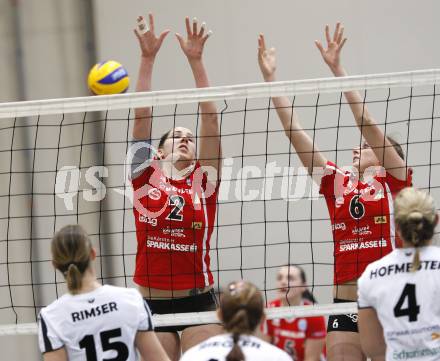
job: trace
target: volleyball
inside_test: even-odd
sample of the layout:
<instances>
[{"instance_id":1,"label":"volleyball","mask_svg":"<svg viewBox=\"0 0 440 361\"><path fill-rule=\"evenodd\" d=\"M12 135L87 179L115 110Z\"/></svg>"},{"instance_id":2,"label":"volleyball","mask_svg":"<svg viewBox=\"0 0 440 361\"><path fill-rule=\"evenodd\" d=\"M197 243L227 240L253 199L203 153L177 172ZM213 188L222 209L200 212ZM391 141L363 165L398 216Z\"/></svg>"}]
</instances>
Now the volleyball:
<instances>
[{"instance_id":1,"label":"volleyball","mask_svg":"<svg viewBox=\"0 0 440 361\"><path fill-rule=\"evenodd\" d=\"M96 95L102 95L117 94L126 92L129 86L129 79L128 74L124 67L119 63L112 60L101 62L93 66L88 75L88 86L92 93Z\"/></svg>"}]
</instances>

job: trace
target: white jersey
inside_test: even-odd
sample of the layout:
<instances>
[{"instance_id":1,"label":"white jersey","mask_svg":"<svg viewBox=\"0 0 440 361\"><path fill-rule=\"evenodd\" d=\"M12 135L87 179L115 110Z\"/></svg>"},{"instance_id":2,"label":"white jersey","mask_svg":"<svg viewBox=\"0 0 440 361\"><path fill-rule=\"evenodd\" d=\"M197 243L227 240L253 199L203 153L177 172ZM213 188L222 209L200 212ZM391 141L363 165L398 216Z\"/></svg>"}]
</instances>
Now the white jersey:
<instances>
[{"instance_id":1,"label":"white jersey","mask_svg":"<svg viewBox=\"0 0 440 361\"><path fill-rule=\"evenodd\" d=\"M180 361L225 361L227 354L231 351L233 344L233 340L231 334L224 334L212 337L205 341L191 348L184 353ZM240 337L239 344L245 357L245 361L293 361L287 353L280 349L254 336L242 335Z\"/></svg>"},{"instance_id":2,"label":"white jersey","mask_svg":"<svg viewBox=\"0 0 440 361\"><path fill-rule=\"evenodd\" d=\"M108 359L133 361L138 359L134 344L135 336L138 331L152 331L153 327L150 309L137 290L105 285L91 292L77 295L66 294L41 310L39 317L39 344L42 354L65 347L69 361L81 360L94 361Z\"/></svg>"},{"instance_id":3,"label":"white jersey","mask_svg":"<svg viewBox=\"0 0 440 361\"><path fill-rule=\"evenodd\" d=\"M400 248L368 266L358 281L358 308L374 308L382 326L387 347L386 360L440 360L440 248L433 246L427 246L419 248L421 265L418 271L411 273L411 267L414 254L414 248Z\"/></svg>"}]
</instances>

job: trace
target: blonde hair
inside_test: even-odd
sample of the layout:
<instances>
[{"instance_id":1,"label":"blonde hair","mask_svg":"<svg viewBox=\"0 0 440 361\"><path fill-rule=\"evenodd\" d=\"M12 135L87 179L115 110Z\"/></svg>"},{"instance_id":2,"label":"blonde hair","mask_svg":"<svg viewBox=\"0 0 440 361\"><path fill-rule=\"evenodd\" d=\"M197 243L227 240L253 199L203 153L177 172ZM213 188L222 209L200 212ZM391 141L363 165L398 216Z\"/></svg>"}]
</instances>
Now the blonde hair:
<instances>
[{"instance_id":1,"label":"blonde hair","mask_svg":"<svg viewBox=\"0 0 440 361\"><path fill-rule=\"evenodd\" d=\"M433 237L436 224L436 210L433 198L428 193L412 188L408 187L399 192L394 202L395 221L399 228L400 234L405 242L412 244L415 248L415 253L412 266L412 271L417 271L420 265L420 256L418 248L427 245Z\"/></svg>"},{"instance_id":2,"label":"blonde hair","mask_svg":"<svg viewBox=\"0 0 440 361\"><path fill-rule=\"evenodd\" d=\"M53 263L56 269L63 273L66 280L69 292L76 295L81 288L83 275L90 263L90 255L92 247L88 234L85 231L80 225L67 225L56 232L52 240L51 248Z\"/></svg>"},{"instance_id":3,"label":"blonde hair","mask_svg":"<svg viewBox=\"0 0 440 361\"><path fill-rule=\"evenodd\" d=\"M232 333L234 345L230 352L226 357L226 361L239 361L244 360L244 355L238 343L241 334L249 334L253 333L260 323L263 316L264 306L264 302L261 293L251 282L242 281L230 283L223 295L220 307L224 327L226 331Z\"/></svg>"}]
</instances>

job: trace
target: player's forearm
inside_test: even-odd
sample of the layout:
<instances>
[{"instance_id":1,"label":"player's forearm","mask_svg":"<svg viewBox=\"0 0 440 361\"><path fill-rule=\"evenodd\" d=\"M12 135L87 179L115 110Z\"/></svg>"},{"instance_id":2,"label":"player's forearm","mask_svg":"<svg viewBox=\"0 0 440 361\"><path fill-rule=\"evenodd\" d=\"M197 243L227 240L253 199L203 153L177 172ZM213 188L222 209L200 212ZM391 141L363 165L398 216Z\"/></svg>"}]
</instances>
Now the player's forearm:
<instances>
[{"instance_id":1,"label":"player's forearm","mask_svg":"<svg viewBox=\"0 0 440 361\"><path fill-rule=\"evenodd\" d=\"M197 59L188 60L194 77L196 88L202 88L209 87L210 85L206 69L201 58ZM214 102L211 101L207 102L201 102L200 104L202 113L208 114L216 117L217 110Z\"/></svg>"},{"instance_id":2,"label":"player's forearm","mask_svg":"<svg viewBox=\"0 0 440 361\"><path fill-rule=\"evenodd\" d=\"M308 173L312 175L314 167L324 167L327 161L323 156L317 147L314 141L301 126L297 115L292 106L292 105L287 97L277 97L272 99L273 103L275 107L286 134L296 151L298 156L303 164L308 169Z\"/></svg>"},{"instance_id":3,"label":"player's forearm","mask_svg":"<svg viewBox=\"0 0 440 361\"><path fill-rule=\"evenodd\" d=\"M358 126L364 125L373 125L374 121L371 117L366 106L364 103L362 98L359 92L354 90L352 91L344 92L344 96L349 104L355 119ZM336 67L330 67L330 68L335 77L344 77L348 75L345 69L340 65Z\"/></svg>"},{"instance_id":4,"label":"player's forearm","mask_svg":"<svg viewBox=\"0 0 440 361\"><path fill-rule=\"evenodd\" d=\"M138 139L150 139L151 135L151 107L146 107L144 108L139 108L135 109L135 121L133 129L133 138ZM139 74L136 86L136 92L143 92L151 90L152 78L152 74L154 62L154 58L141 57L141 61L139 70Z\"/></svg>"}]
</instances>

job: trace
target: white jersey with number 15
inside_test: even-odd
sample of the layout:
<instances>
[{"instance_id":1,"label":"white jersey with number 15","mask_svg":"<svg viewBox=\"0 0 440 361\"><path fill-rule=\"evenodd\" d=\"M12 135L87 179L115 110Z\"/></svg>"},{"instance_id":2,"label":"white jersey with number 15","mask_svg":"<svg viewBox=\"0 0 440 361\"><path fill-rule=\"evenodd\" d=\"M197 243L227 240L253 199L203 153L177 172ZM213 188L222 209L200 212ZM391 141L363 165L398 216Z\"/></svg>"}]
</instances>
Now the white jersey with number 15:
<instances>
[{"instance_id":1,"label":"white jersey with number 15","mask_svg":"<svg viewBox=\"0 0 440 361\"><path fill-rule=\"evenodd\" d=\"M76 361L83 360L94 361L108 359L133 361L138 359L134 344L137 331L153 331L153 325L150 310L140 294L137 290L104 285L91 292L76 295L66 294L48 306L42 309L39 316L39 345L42 353L50 352L65 347L69 361Z\"/></svg>"}]
</instances>

